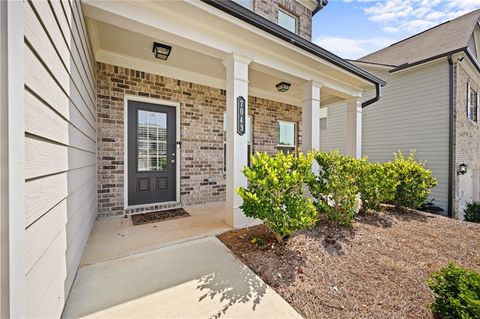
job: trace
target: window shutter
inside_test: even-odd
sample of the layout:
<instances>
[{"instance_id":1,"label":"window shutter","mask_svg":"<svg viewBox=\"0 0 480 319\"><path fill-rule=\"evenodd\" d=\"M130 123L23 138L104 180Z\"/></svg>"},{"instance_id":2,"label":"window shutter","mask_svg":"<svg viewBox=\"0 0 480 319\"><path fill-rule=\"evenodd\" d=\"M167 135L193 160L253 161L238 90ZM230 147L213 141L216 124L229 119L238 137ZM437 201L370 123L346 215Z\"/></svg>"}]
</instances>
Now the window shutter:
<instances>
[{"instance_id":1,"label":"window shutter","mask_svg":"<svg viewBox=\"0 0 480 319\"><path fill-rule=\"evenodd\" d=\"M471 100L471 92L470 83L467 83L467 116L470 120L471 116L471 106L470 108Z\"/></svg>"},{"instance_id":2,"label":"window shutter","mask_svg":"<svg viewBox=\"0 0 480 319\"><path fill-rule=\"evenodd\" d=\"M480 89L477 93L477 97L476 101L477 103L476 107L477 113L476 112L477 116L477 123L480 123Z\"/></svg>"}]
</instances>

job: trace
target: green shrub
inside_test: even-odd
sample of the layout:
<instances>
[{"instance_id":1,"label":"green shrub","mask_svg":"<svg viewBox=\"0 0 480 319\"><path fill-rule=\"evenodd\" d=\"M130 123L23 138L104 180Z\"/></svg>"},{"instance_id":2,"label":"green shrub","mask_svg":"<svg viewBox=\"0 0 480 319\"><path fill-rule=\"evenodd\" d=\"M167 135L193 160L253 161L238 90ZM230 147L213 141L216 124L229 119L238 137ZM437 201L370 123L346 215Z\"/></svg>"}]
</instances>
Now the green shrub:
<instances>
[{"instance_id":1,"label":"green shrub","mask_svg":"<svg viewBox=\"0 0 480 319\"><path fill-rule=\"evenodd\" d=\"M343 225L351 225L361 205L358 194L358 187L356 181L360 167L359 162L353 158L341 154L337 151L329 152L314 152L314 158L320 168L318 174L309 180L309 191L316 200L315 204L321 213L324 213L328 219L338 222Z\"/></svg>"},{"instance_id":2,"label":"green shrub","mask_svg":"<svg viewBox=\"0 0 480 319\"><path fill-rule=\"evenodd\" d=\"M433 312L443 318L456 318L469 319L480 318L480 274L476 272L459 267L450 262L449 265L438 272L434 272L431 278L426 282L432 290L435 296L435 301L430 306Z\"/></svg>"},{"instance_id":3,"label":"green shrub","mask_svg":"<svg viewBox=\"0 0 480 319\"><path fill-rule=\"evenodd\" d=\"M313 227L317 220L317 212L311 199L305 195L305 183L312 177L311 168L313 159L311 153L306 156L300 153L297 157L293 154L277 153L273 158L264 153L258 153L251 158L251 167L245 167L243 172L248 182L248 187L236 189L243 200L241 207L247 217L260 218L275 235L278 241L282 242L285 237L290 235L297 230Z\"/></svg>"},{"instance_id":4,"label":"green shrub","mask_svg":"<svg viewBox=\"0 0 480 319\"><path fill-rule=\"evenodd\" d=\"M381 203L385 203L391 201L393 198L397 184L398 184L395 170L386 170L383 164L379 163L371 163L365 158L358 160L359 166L358 174L356 181L362 202L362 211L364 212L368 210L378 210Z\"/></svg>"},{"instance_id":5,"label":"green shrub","mask_svg":"<svg viewBox=\"0 0 480 319\"><path fill-rule=\"evenodd\" d=\"M430 170L425 168L425 163L415 161L414 152L410 152L409 156L406 159L401 152L399 152L394 154L394 160L384 164L386 174L396 179L396 186L391 202L397 206L402 207L417 208L424 204L430 193L431 188L436 186L437 182Z\"/></svg>"},{"instance_id":6,"label":"green shrub","mask_svg":"<svg viewBox=\"0 0 480 319\"><path fill-rule=\"evenodd\" d=\"M480 223L480 202L470 202L472 203L467 203L466 207L464 210L464 220L469 222Z\"/></svg>"}]
</instances>

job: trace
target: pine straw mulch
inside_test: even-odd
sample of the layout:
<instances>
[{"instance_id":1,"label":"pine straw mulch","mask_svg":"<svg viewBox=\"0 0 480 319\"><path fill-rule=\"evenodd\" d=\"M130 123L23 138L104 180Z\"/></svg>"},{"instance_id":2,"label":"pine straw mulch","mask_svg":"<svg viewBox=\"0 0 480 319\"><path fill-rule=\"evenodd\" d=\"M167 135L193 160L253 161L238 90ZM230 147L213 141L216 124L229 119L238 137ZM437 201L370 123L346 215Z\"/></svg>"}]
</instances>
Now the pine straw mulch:
<instances>
[{"instance_id":1,"label":"pine straw mulch","mask_svg":"<svg viewBox=\"0 0 480 319\"><path fill-rule=\"evenodd\" d=\"M322 221L312 230L298 232L283 246L276 244L275 239L263 225L227 232L217 237L237 256L299 312L304 318L434 318L427 305L433 301L433 296L425 282L431 273L453 261L463 266L480 271L480 225L458 221L417 211L403 212L390 211L369 214L360 218L351 229L341 228Z\"/></svg>"}]
</instances>

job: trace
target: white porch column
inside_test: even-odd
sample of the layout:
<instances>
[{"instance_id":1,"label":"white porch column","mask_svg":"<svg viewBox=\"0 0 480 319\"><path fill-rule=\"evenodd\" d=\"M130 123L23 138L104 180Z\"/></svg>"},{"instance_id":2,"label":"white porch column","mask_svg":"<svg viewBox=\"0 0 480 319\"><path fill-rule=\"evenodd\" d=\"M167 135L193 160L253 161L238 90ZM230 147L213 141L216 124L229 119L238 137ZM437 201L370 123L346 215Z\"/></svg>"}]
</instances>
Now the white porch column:
<instances>
[{"instance_id":1,"label":"white porch column","mask_svg":"<svg viewBox=\"0 0 480 319\"><path fill-rule=\"evenodd\" d=\"M362 157L362 111L361 102L356 98L355 98L347 102L347 155L354 157L358 159Z\"/></svg>"},{"instance_id":2,"label":"white porch column","mask_svg":"<svg viewBox=\"0 0 480 319\"><path fill-rule=\"evenodd\" d=\"M247 165L247 134L239 135L237 132L237 98L242 96L245 100L245 124L248 117L248 66L251 61L251 59L233 54L223 62L226 68L226 170L226 198L225 221L227 225L237 228L247 226L252 224L253 220L246 217L240 208L242 200L235 190L240 187L246 187L247 183L246 179L242 172L243 168Z\"/></svg>"},{"instance_id":3,"label":"white porch column","mask_svg":"<svg viewBox=\"0 0 480 319\"><path fill-rule=\"evenodd\" d=\"M305 154L311 149L320 150L320 85L314 81L309 81L304 84L303 89L302 114L302 149Z\"/></svg>"}]
</instances>

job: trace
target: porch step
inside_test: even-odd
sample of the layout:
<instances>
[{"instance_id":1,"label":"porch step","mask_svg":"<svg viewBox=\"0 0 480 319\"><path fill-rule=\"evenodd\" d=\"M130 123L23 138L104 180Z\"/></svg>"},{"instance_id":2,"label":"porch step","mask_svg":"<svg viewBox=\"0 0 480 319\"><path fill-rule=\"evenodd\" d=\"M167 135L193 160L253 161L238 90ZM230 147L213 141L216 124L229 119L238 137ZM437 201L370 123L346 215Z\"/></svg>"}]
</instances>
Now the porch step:
<instances>
[{"instance_id":1,"label":"porch step","mask_svg":"<svg viewBox=\"0 0 480 319\"><path fill-rule=\"evenodd\" d=\"M142 205L141 207L137 207L129 208L125 209L125 214L128 215L138 214L142 213L146 213L155 211L159 211L173 209L180 208L182 207L181 203L177 202L170 202L166 203L159 203L151 205Z\"/></svg>"}]
</instances>

